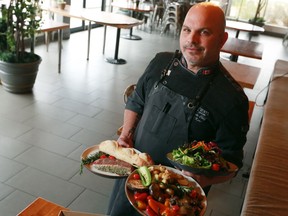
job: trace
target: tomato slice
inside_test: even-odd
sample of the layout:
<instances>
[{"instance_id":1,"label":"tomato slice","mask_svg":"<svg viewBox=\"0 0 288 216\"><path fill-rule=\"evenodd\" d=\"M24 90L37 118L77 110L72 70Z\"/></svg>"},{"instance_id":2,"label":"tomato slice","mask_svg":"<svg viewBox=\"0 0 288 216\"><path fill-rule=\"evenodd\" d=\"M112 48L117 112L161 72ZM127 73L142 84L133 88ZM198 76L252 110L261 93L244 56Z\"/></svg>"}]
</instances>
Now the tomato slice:
<instances>
[{"instance_id":1,"label":"tomato slice","mask_svg":"<svg viewBox=\"0 0 288 216\"><path fill-rule=\"evenodd\" d=\"M148 186L150 185L152 180L150 171L147 166L141 166L141 167L137 169L138 174L139 173L143 186Z\"/></svg>"}]
</instances>

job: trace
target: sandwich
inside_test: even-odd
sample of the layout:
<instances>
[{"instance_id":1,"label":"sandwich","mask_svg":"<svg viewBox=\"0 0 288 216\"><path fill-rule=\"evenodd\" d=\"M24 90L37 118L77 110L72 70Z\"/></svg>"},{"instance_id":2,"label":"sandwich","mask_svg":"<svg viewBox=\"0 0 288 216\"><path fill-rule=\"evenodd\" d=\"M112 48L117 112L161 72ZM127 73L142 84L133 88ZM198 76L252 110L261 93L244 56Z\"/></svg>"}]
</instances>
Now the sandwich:
<instances>
[{"instance_id":1,"label":"sandwich","mask_svg":"<svg viewBox=\"0 0 288 216\"><path fill-rule=\"evenodd\" d=\"M117 174L121 176L126 176L132 173L135 167L148 166L153 165L154 163L151 157L146 153L141 153L136 151L132 148L126 148L119 145L116 141L112 140L107 140L99 143L99 151L105 153L109 157L100 157L98 160L94 161L93 166L97 169L102 171L109 172Z\"/></svg>"}]
</instances>

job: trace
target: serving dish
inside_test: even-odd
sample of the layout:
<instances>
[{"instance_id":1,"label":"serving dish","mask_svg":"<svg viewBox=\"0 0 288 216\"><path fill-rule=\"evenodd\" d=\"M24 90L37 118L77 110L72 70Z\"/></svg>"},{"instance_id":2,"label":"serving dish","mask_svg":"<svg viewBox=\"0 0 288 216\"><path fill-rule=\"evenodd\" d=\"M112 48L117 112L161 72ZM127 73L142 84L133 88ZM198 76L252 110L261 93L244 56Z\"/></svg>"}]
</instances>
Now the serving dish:
<instances>
[{"instance_id":1,"label":"serving dish","mask_svg":"<svg viewBox=\"0 0 288 216\"><path fill-rule=\"evenodd\" d=\"M173 158L172 153L168 153L166 156L167 158L173 166L181 170L183 170L191 172L197 174L203 174L209 176L223 176L231 174L232 172L236 172L238 171L238 167L234 164L230 162L226 161L228 169L224 171L224 170L215 171L211 169L201 168L196 168L186 165L180 163L180 162L173 160Z\"/></svg>"},{"instance_id":2,"label":"serving dish","mask_svg":"<svg viewBox=\"0 0 288 216\"><path fill-rule=\"evenodd\" d=\"M203 216L205 214L207 206L207 199L203 190L199 184L191 177L190 177L183 175L181 171L171 167L166 166L162 166L163 167L172 172L182 176L189 182L189 185L195 189L200 196L201 198L201 204L202 208L200 213L199 216ZM138 213L144 216L148 216L146 210L141 210L137 207L135 197L134 199L134 194L135 192L129 188L128 183L131 178L132 180L134 175L137 171L138 170L134 170L128 177L126 180L125 187L125 191L127 198L132 206L133 206ZM150 166L149 169L152 167L156 168L161 166L161 165L152 165L154 166Z\"/></svg>"}]
</instances>

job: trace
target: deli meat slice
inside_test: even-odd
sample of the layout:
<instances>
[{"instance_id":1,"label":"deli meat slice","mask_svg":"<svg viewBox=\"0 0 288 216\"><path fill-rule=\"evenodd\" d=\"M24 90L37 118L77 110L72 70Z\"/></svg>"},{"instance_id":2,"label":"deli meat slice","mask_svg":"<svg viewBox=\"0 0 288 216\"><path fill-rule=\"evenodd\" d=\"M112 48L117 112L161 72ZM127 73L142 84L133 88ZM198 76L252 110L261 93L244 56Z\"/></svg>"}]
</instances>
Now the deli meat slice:
<instances>
[{"instance_id":1,"label":"deli meat slice","mask_svg":"<svg viewBox=\"0 0 288 216\"><path fill-rule=\"evenodd\" d=\"M105 172L109 172L117 174L121 176L126 176L131 174L134 169L134 167L130 164L126 162L116 159L105 158L101 158L93 162L93 166L97 169Z\"/></svg>"}]
</instances>

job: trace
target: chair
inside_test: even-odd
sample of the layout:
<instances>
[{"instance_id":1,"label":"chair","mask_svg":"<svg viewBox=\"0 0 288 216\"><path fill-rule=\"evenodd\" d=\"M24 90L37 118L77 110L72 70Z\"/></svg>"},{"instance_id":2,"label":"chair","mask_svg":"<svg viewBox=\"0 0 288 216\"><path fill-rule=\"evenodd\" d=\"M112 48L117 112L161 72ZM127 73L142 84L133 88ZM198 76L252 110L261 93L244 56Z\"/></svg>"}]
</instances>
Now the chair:
<instances>
[{"instance_id":1,"label":"chair","mask_svg":"<svg viewBox=\"0 0 288 216\"><path fill-rule=\"evenodd\" d=\"M161 34L163 34L167 32L167 31L172 29L173 27L175 37L179 35L180 31L180 28L178 20L179 20L179 9L180 5L177 3L176 3L172 2L174 3L169 3L165 11L162 24Z\"/></svg>"},{"instance_id":2,"label":"chair","mask_svg":"<svg viewBox=\"0 0 288 216\"><path fill-rule=\"evenodd\" d=\"M132 94L136 87L136 84L132 84L128 86L124 91L123 96L123 100L126 105L128 98L131 94ZM119 137L122 131L123 127L122 125L119 129L118 127L117 134Z\"/></svg>"},{"instance_id":3,"label":"chair","mask_svg":"<svg viewBox=\"0 0 288 216\"><path fill-rule=\"evenodd\" d=\"M166 8L165 11L162 24L161 34L163 34L167 32L169 30L173 29L173 33L175 37L179 36L180 34L181 29L186 15L191 6L189 3L185 2L171 2L173 3L168 3Z\"/></svg>"}]
</instances>

